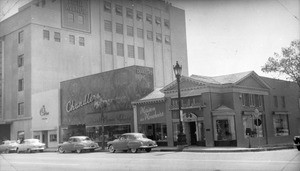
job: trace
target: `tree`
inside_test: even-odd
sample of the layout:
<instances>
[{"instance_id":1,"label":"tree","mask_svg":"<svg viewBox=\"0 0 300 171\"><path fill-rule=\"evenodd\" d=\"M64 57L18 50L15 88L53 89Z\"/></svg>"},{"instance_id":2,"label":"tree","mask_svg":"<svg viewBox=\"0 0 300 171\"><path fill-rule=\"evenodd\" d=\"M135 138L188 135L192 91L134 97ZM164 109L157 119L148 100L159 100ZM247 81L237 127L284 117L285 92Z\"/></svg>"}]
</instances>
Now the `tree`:
<instances>
[{"instance_id":1,"label":"tree","mask_svg":"<svg viewBox=\"0 0 300 171\"><path fill-rule=\"evenodd\" d=\"M282 48L282 50L281 54L276 53L275 51L274 56L275 57L269 57L267 63L262 67L262 71L268 73L272 72L276 72L287 75L290 80L297 82L297 83L300 88L300 40L295 40L290 43L290 46L286 48Z\"/></svg>"}]
</instances>

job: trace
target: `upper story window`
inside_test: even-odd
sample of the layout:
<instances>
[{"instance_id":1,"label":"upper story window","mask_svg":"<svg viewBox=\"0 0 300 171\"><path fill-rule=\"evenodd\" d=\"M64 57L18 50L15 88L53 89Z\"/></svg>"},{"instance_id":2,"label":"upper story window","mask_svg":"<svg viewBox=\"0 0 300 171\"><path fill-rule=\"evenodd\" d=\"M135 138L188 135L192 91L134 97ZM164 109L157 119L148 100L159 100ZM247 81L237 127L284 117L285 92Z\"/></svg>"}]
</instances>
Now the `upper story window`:
<instances>
[{"instance_id":1,"label":"upper story window","mask_svg":"<svg viewBox=\"0 0 300 171\"><path fill-rule=\"evenodd\" d=\"M79 46L85 46L85 41L84 37L79 37Z\"/></svg>"},{"instance_id":2,"label":"upper story window","mask_svg":"<svg viewBox=\"0 0 300 171\"><path fill-rule=\"evenodd\" d=\"M43 39L49 40L50 38L50 34L49 30L43 30Z\"/></svg>"},{"instance_id":3,"label":"upper story window","mask_svg":"<svg viewBox=\"0 0 300 171\"><path fill-rule=\"evenodd\" d=\"M132 26L127 26L127 36L129 36L133 37L134 35L134 30Z\"/></svg>"},{"instance_id":4,"label":"upper story window","mask_svg":"<svg viewBox=\"0 0 300 171\"><path fill-rule=\"evenodd\" d=\"M123 24L117 23L116 24L116 33L121 34L123 34Z\"/></svg>"},{"instance_id":5,"label":"upper story window","mask_svg":"<svg viewBox=\"0 0 300 171\"><path fill-rule=\"evenodd\" d=\"M147 39L153 41L153 32L151 31L147 31Z\"/></svg>"},{"instance_id":6,"label":"upper story window","mask_svg":"<svg viewBox=\"0 0 300 171\"><path fill-rule=\"evenodd\" d=\"M170 44L170 36L169 35L165 35L165 42L166 44Z\"/></svg>"},{"instance_id":7,"label":"upper story window","mask_svg":"<svg viewBox=\"0 0 300 171\"><path fill-rule=\"evenodd\" d=\"M115 9L116 15L122 16L123 14L122 6L118 5L116 5Z\"/></svg>"},{"instance_id":8,"label":"upper story window","mask_svg":"<svg viewBox=\"0 0 300 171\"><path fill-rule=\"evenodd\" d=\"M20 102L19 104L18 102L18 115L21 116L19 115L24 115L24 102Z\"/></svg>"},{"instance_id":9,"label":"upper story window","mask_svg":"<svg viewBox=\"0 0 300 171\"><path fill-rule=\"evenodd\" d=\"M113 46L112 41L109 41L105 40L105 53L107 54L111 54L112 56L113 52Z\"/></svg>"},{"instance_id":10,"label":"upper story window","mask_svg":"<svg viewBox=\"0 0 300 171\"><path fill-rule=\"evenodd\" d=\"M132 19L133 19L133 9L129 8L126 8L126 17Z\"/></svg>"},{"instance_id":11,"label":"upper story window","mask_svg":"<svg viewBox=\"0 0 300 171\"><path fill-rule=\"evenodd\" d=\"M78 23L80 24L84 24L84 17L82 15L78 15Z\"/></svg>"},{"instance_id":12,"label":"upper story window","mask_svg":"<svg viewBox=\"0 0 300 171\"><path fill-rule=\"evenodd\" d=\"M274 105L277 109L278 105L278 100L277 96L273 96Z\"/></svg>"},{"instance_id":13,"label":"upper story window","mask_svg":"<svg viewBox=\"0 0 300 171\"><path fill-rule=\"evenodd\" d=\"M286 107L285 96L281 96L282 106L282 108L285 108Z\"/></svg>"},{"instance_id":14,"label":"upper story window","mask_svg":"<svg viewBox=\"0 0 300 171\"><path fill-rule=\"evenodd\" d=\"M104 11L107 12L111 13L111 3L106 1L104 1Z\"/></svg>"},{"instance_id":15,"label":"upper story window","mask_svg":"<svg viewBox=\"0 0 300 171\"><path fill-rule=\"evenodd\" d=\"M24 89L24 79L22 78L23 79L19 79L18 82L18 91L23 91Z\"/></svg>"},{"instance_id":16,"label":"upper story window","mask_svg":"<svg viewBox=\"0 0 300 171\"><path fill-rule=\"evenodd\" d=\"M61 36L59 32L54 32L54 39L56 42L60 42L61 40Z\"/></svg>"},{"instance_id":17,"label":"upper story window","mask_svg":"<svg viewBox=\"0 0 300 171\"><path fill-rule=\"evenodd\" d=\"M74 14L70 13L68 13L67 17L68 15L68 22L70 23L74 23Z\"/></svg>"},{"instance_id":18,"label":"upper story window","mask_svg":"<svg viewBox=\"0 0 300 171\"><path fill-rule=\"evenodd\" d=\"M128 57L130 58L134 58L135 57L134 52L134 46L132 45L128 45Z\"/></svg>"},{"instance_id":19,"label":"upper story window","mask_svg":"<svg viewBox=\"0 0 300 171\"><path fill-rule=\"evenodd\" d=\"M143 19L143 13L140 11L136 11L137 13L136 14L136 18L138 21L142 21Z\"/></svg>"},{"instance_id":20,"label":"upper story window","mask_svg":"<svg viewBox=\"0 0 300 171\"><path fill-rule=\"evenodd\" d=\"M164 19L164 26L169 29L170 27L170 21L166 19Z\"/></svg>"},{"instance_id":21,"label":"upper story window","mask_svg":"<svg viewBox=\"0 0 300 171\"><path fill-rule=\"evenodd\" d=\"M162 42L162 34L158 33L156 33L156 42Z\"/></svg>"},{"instance_id":22,"label":"upper story window","mask_svg":"<svg viewBox=\"0 0 300 171\"><path fill-rule=\"evenodd\" d=\"M22 54L23 55L19 55L18 58L18 67L20 67L24 66L24 55Z\"/></svg>"},{"instance_id":23,"label":"upper story window","mask_svg":"<svg viewBox=\"0 0 300 171\"><path fill-rule=\"evenodd\" d=\"M156 16L155 17L155 22L157 25L161 25L161 18Z\"/></svg>"},{"instance_id":24,"label":"upper story window","mask_svg":"<svg viewBox=\"0 0 300 171\"><path fill-rule=\"evenodd\" d=\"M244 93L242 95L242 104L243 106L252 107L262 107L263 105L263 95L254 94L250 94Z\"/></svg>"},{"instance_id":25,"label":"upper story window","mask_svg":"<svg viewBox=\"0 0 300 171\"><path fill-rule=\"evenodd\" d=\"M143 39L144 38L144 34L143 29L137 28L137 37Z\"/></svg>"},{"instance_id":26,"label":"upper story window","mask_svg":"<svg viewBox=\"0 0 300 171\"><path fill-rule=\"evenodd\" d=\"M152 24L152 15L150 14L146 14L146 21L150 24Z\"/></svg>"},{"instance_id":27,"label":"upper story window","mask_svg":"<svg viewBox=\"0 0 300 171\"><path fill-rule=\"evenodd\" d=\"M144 48L142 47L138 47L138 59L140 59L144 60L145 58Z\"/></svg>"},{"instance_id":28,"label":"upper story window","mask_svg":"<svg viewBox=\"0 0 300 171\"><path fill-rule=\"evenodd\" d=\"M117 56L120 56L124 57L124 44L120 43L117 43Z\"/></svg>"},{"instance_id":29,"label":"upper story window","mask_svg":"<svg viewBox=\"0 0 300 171\"><path fill-rule=\"evenodd\" d=\"M112 31L112 22L107 20L104 20L104 25L105 31L113 32Z\"/></svg>"},{"instance_id":30,"label":"upper story window","mask_svg":"<svg viewBox=\"0 0 300 171\"><path fill-rule=\"evenodd\" d=\"M70 44L75 44L75 36L73 35L69 35L69 40Z\"/></svg>"},{"instance_id":31,"label":"upper story window","mask_svg":"<svg viewBox=\"0 0 300 171\"><path fill-rule=\"evenodd\" d=\"M23 42L24 35L24 31L20 31L18 34L18 42L19 44Z\"/></svg>"}]
</instances>

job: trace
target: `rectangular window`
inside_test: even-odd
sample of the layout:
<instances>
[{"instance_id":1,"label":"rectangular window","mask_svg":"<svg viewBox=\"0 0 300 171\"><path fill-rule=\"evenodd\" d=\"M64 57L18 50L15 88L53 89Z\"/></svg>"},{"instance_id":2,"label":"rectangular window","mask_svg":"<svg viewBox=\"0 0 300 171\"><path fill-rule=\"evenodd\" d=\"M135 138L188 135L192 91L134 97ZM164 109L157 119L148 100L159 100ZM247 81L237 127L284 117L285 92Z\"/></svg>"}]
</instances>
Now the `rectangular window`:
<instances>
[{"instance_id":1,"label":"rectangular window","mask_svg":"<svg viewBox=\"0 0 300 171\"><path fill-rule=\"evenodd\" d=\"M74 14L70 13L68 13L67 17L68 15L68 22L70 23L74 23Z\"/></svg>"},{"instance_id":2,"label":"rectangular window","mask_svg":"<svg viewBox=\"0 0 300 171\"><path fill-rule=\"evenodd\" d=\"M161 18L156 16L155 17L155 21L157 25L161 25Z\"/></svg>"},{"instance_id":3,"label":"rectangular window","mask_svg":"<svg viewBox=\"0 0 300 171\"><path fill-rule=\"evenodd\" d=\"M246 138L251 137L263 137L263 130L262 115L261 115L257 118L256 118L251 115L243 115L244 134L245 139Z\"/></svg>"},{"instance_id":4,"label":"rectangular window","mask_svg":"<svg viewBox=\"0 0 300 171\"><path fill-rule=\"evenodd\" d=\"M107 20L104 21L104 25L105 31L113 32L112 31L112 22Z\"/></svg>"},{"instance_id":5,"label":"rectangular window","mask_svg":"<svg viewBox=\"0 0 300 171\"><path fill-rule=\"evenodd\" d=\"M277 96L273 96L274 104L275 107L278 107L278 101Z\"/></svg>"},{"instance_id":6,"label":"rectangular window","mask_svg":"<svg viewBox=\"0 0 300 171\"><path fill-rule=\"evenodd\" d=\"M22 31L21 30L18 34L18 42L19 44L23 42L24 32Z\"/></svg>"},{"instance_id":7,"label":"rectangular window","mask_svg":"<svg viewBox=\"0 0 300 171\"><path fill-rule=\"evenodd\" d=\"M117 23L116 24L116 33L121 34L123 34L123 24Z\"/></svg>"},{"instance_id":8,"label":"rectangular window","mask_svg":"<svg viewBox=\"0 0 300 171\"><path fill-rule=\"evenodd\" d=\"M165 35L165 42L166 44L170 44L170 36L169 35Z\"/></svg>"},{"instance_id":9,"label":"rectangular window","mask_svg":"<svg viewBox=\"0 0 300 171\"><path fill-rule=\"evenodd\" d=\"M120 43L117 43L117 56L120 56L124 57L124 44Z\"/></svg>"},{"instance_id":10,"label":"rectangular window","mask_svg":"<svg viewBox=\"0 0 300 171\"><path fill-rule=\"evenodd\" d=\"M264 99L263 101L264 96L262 95L260 95L259 98L259 107L262 107L264 103Z\"/></svg>"},{"instance_id":11,"label":"rectangular window","mask_svg":"<svg viewBox=\"0 0 300 171\"><path fill-rule=\"evenodd\" d=\"M147 31L147 39L153 41L153 32L151 31Z\"/></svg>"},{"instance_id":12,"label":"rectangular window","mask_svg":"<svg viewBox=\"0 0 300 171\"><path fill-rule=\"evenodd\" d=\"M281 98L282 104L282 108L285 108L286 107L285 96L282 96Z\"/></svg>"},{"instance_id":13,"label":"rectangular window","mask_svg":"<svg viewBox=\"0 0 300 171\"><path fill-rule=\"evenodd\" d=\"M18 102L18 115L24 115L24 102L20 102L19 104Z\"/></svg>"},{"instance_id":14,"label":"rectangular window","mask_svg":"<svg viewBox=\"0 0 300 171\"><path fill-rule=\"evenodd\" d=\"M164 26L169 29L170 27L170 21L166 19L164 19Z\"/></svg>"},{"instance_id":15,"label":"rectangular window","mask_svg":"<svg viewBox=\"0 0 300 171\"><path fill-rule=\"evenodd\" d=\"M150 24L152 24L152 15L150 14L146 14L146 21Z\"/></svg>"},{"instance_id":16,"label":"rectangular window","mask_svg":"<svg viewBox=\"0 0 300 171\"><path fill-rule=\"evenodd\" d=\"M57 134L50 134L50 142L56 142L57 140Z\"/></svg>"},{"instance_id":17,"label":"rectangular window","mask_svg":"<svg viewBox=\"0 0 300 171\"><path fill-rule=\"evenodd\" d=\"M259 95L255 94L254 97L254 103L255 107L259 107L259 102L260 98L259 100Z\"/></svg>"},{"instance_id":18,"label":"rectangular window","mask_svg":"<svg viewBox=\"0 0 300 171\"><path fill-rule=\"evenodd\" d=\"M144 38L144 34L143 29L137 28L137 37L143 39Z\"/></svg>"},{"instance_id":19,"label":"rectangular window","mask_svg":"<svg viewBox=\"0 0 300 171\"><path fill-rule=\"evenodd\" d=\"M245 106L249 107L250 105L250 95L248 94L242 94L242 102L243 106Z\"/></svg>"},{"instance_id":20,"label":"rectangular window","mask_svg":"<svg viewBox=\"0 0 300 171\"><path fill-rule=\"evenodd\" d=\"M79 37L79 46L85 46L85 41L84 37Z\"/></svg>"},{"instance_id":21,"label":"rectangular window","mask_svg":"<svg viewBox=\"0 0 300 171\"><path fill-rule=\"evenodd\" d=\"M156 42L162 42L162 34L158 33L156 33Z\"/></svg>"},{"instance_id":22,"label":"rectangular window","mask_svg":"<svg viewBox=\"0 0 300 171\"><path fill-rule=\"evenodd\" d=\"M134 46L132 45L128 45L128 57L130 58L134 58Z\"/></svg>"},{"instance_id":23,"label":"rectangular window","mask_svg":"<svg viewBox=\"0 0 300 171\"><path fill-rule=\"evenodd\" d=\"M43 30L43 39L49 40L50 38L50 34L49 30Z\"/></svg>"},{"instance_id":24,"label":"rectangular window","mask_svg":"<svg viewBox=\"0 0 300 171\"><path fill-rule=\"evenodd\" d=\"M107 54L111 54L112 56L113 52L113 46L112 41L107 41L106 39L105 44L105 53Z\"/></svg>"},{"instance_id":25,"label":"rectangular window","mask_svg":"<svg viewBox=\"0 0 300 171\"><path fill-rule=\"evenodd\" d=\"M75 36L73 35L69 35L69 43L71 44L75 44Z\"/></svg>"},{"instance_id":26,"label":"rectangular window","mask_svg":"<svg viewBox=\"0 0 300 171\"><path fill-rule=\"evenodd\" d=\"M136 18L138 21L142 21L143 19L143 13L140 11L136 11Z\"/></svg>"},{"instance_id":27,"label":"rectangular window","mask_svg":"<svg viewBox=\"0 0 300 171\"><path fill-rule=\"evenodd\" d=\"M111 3L106 1L104 1L104 11L110 13L111 13Z\"/></svg>"},{"instance_id":28,"label":"rectangular window","mask_svg":"<svg viewBox=\"0 0 300 171\"><path fill-rule=\"evenodd\" d=\"M18 67L22 67L24 64L24 55L22 54L23 55L19 55L18 58Z\"/></svg>"},{"instance_id":29,"label":"rectangular window","mask_svg":"<svg viewBox=\"0 0 300 171\"><path fill-rule=\"evenodd\" d=\"M134 30L132 26L127 26L127 36L129 36L133 37L134 35Z\"/></svg>"},{"instance_id":30,"label":"rectangular window","mask_svg":"<svg viewBox=\"0 0 300 171\"><path fill-rule=\"evenodd\" d=\"M116 15L122 16L123 15L122 6L118 5L117 4L115 9Z\"/></svg>"},{"instance_id":31,"label":"rectangular window","mask_svg":"<svg viewBox=\"0 0 300 171\"><path fill-rule=\"evenodd\" d=\"M132 19L133 19L133 9L127 8L126 9L126 17Z\"/></svg>"},{"instance_id":32,"label":"rectangular window","mask_svg":"<svg viewBox=\"0 0 300 171\"><path fill-rule=\"evenodd\" d=\"M144 48L142 47L138 47L138 59L140 59L144 60L145 58Z\"/></svg>"},{"instance_id":33,"label":"rectangular window","mask_svg":"<svg viewBox=\"0 0 300 171\"><path fill-rule=\"evenodd\" d=\"M56 42L60 42L61 40L61 36L59 32L54 32L54 39Z\"/></svg>"},{"instance_id":34,"label":"rectangular window","mask_svg":"<svg viewBox=\"0 0 300 171\"><path fill-rule=\"evenodd\" d=\"M287 136L289 135L289 131L288 116L287 114L277 114L273 115L273 120L274 130L275 136Z\"/></svg>"},{"instance_id":35,"label":"rectangular window","mask_svg":"<svg viewBox=\"0 0 300 171\"><path fill-rule=\"evenodd\" d=\"M17 134L17 140L24 140L25 138L25 132L23 131L18 131Z\"/></svg>"},{"instance_id":36,"label":"rectangular window","mask_svg":"<svg viewBox=\"0 0 300 171\"><path fill-rule=\"evenodd\" d=\"M24 79L19 79L18 82L18 91L23 91L24 89Z\"/></svg>"},{"instance_id":37,"label":"rectangular window","mask_svg":"<svg viewBox=\"0 0 300 171\"><path fill-rule=\"evenodd\" d=\"M80 24L84 24L84 17L82 15L78 15L78 23Z\"/></svg>"}]
</instances>

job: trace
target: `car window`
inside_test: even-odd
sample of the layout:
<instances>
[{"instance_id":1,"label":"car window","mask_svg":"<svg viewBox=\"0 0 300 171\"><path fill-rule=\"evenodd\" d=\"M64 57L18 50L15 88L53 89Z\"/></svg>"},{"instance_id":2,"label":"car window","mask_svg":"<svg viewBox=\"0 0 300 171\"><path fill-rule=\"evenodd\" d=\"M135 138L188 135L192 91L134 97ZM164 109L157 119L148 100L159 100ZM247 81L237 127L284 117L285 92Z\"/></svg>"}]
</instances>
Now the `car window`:
<instances>
[{"instance_id":1,"label":"car window","mask_svg":"<svg viewBox=\"0 0 300 171\"><path fill-rule=\"evenodd\" d=\"M120 138L120 140L126 140L126 136L124 135L123 134Z\"/></svg>"},{"instance_id":2,"label":"car window","mask_svg":"<svg viewBox=\"0 0 300 171\"><path fill-rule=\"evenodd\" d=\"M128 135L127 139L130 140L135 140L137 138L133 135Z\"/></svg>"}]
</instances>

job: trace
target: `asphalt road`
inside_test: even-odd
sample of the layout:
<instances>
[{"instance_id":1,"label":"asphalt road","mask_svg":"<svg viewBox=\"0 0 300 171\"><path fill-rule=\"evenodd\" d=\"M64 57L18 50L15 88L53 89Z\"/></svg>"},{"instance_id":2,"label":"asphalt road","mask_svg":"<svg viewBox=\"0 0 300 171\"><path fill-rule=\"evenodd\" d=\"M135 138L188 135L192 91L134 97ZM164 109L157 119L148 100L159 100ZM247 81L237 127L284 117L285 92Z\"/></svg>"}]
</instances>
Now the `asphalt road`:
<instances>
[{"instance_id":1,"label":"asphalt road","mask_svg":"<svg viewBox=\"0 0 300 171\"><path fill-rule=\"evenodd\" d=\"M148 153L144 152L134 153L125 153L121 152L115 153L104 152L84 153L79 154L75 153L67 153L61 154L53 152L15 154L17 153L1 154L0 159L0 171L8 171L12 170L23 171L68 171L113 170L119 171L126 170L138 171L149 170L153 171L160 170L172 171L179 170L201 170L224 171L240 170L283 171L300 171L300 153L295 149L289 149L287 150L268 151L258 152L245 152L223 153L207 153L185 152L152 152Z\"/></svg>"}]
</instances>

